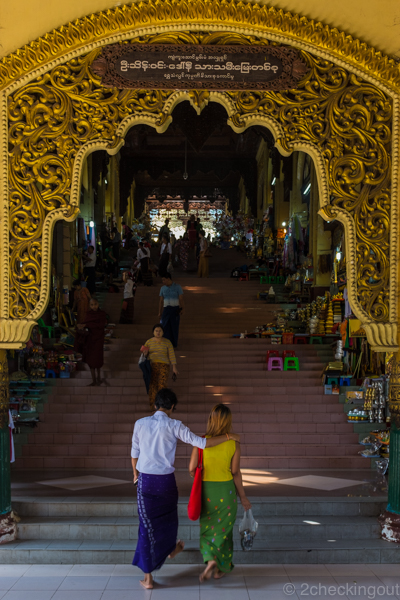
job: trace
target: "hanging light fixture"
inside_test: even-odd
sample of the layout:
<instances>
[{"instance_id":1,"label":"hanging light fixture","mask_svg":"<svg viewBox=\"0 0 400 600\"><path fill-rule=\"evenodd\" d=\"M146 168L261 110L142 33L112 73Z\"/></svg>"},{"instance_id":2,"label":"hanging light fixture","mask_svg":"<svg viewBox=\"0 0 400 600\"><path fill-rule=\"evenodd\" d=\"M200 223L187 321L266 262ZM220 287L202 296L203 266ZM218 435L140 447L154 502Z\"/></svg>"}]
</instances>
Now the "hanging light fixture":
<instances>
[{"instance_id":1,"label":"hanging light fixture","mask_svg":"<svg viewBox=\"0 0 400 600\"><path fill-rule=\"evenodd\" d=\"M188 179L187 166L187 138L185 138L185 151L184 168L183 179L186 180Z\"/></svg>"}]
</instances>

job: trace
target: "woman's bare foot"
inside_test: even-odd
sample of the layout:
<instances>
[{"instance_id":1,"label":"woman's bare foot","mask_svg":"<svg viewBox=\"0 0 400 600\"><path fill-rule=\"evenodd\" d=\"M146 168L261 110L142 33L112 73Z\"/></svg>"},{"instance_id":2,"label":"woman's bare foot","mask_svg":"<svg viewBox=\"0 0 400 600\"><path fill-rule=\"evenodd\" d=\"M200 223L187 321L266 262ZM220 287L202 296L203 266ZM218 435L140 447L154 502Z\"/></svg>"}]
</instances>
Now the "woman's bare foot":
<instances>
[{"instance_id":1,"label":"woman's bare foot","mask_svg":"<svg viewBox=\"0 0 400 600\"><path fill-rule=\"evenodd\" d=\"M225 573L221 571L218 568L214 574L214 579L220 579L225 576Z\"/></svg>"},{"instance_id":2,"label":"woman's bare foot","mask_svg":"<svg viewBox=\"0 0 400 600\"><path fill-rule=\"evenodd\" d=\"M213 573L213 572L217 565L216 561L208 561L207 565L205 569L201 574L199 578L200 583L202 583L210 579Z\"/></svg>"},{"instance_id":3,"label":"woman's bare foot","mask_svg":"<svg viewBox=\"0 0 400 600\"><path fill-rule=\"evenodd\" d=\"M153 578L151 574L145 574L144 580L140 580L140 584L141 584L143 588L148 589L153 589Z\"/></svg>"},{"instance_id":4,"label":"woman's bare foot","mask_svg":"<svg viewBox=\"0 0 400 600\"><path fill-rule=\"evenodd\" d=\"M176 557L178 554L184 550L185 543L183 541L179 540L178 541L175 550L167 557L171 559L172 559Z\"/></svg>"},{"instance_id":5,"label":"woman's bare foot","mask_svg":"<svg viewBox=\"0 0 400 600\"><path fill-rule=\"evenodd\" d=\"M95 381L93 382L89 384L88 383L88 387L90 387L97 386L97 382Z\"/></svg>"}]
</instances>

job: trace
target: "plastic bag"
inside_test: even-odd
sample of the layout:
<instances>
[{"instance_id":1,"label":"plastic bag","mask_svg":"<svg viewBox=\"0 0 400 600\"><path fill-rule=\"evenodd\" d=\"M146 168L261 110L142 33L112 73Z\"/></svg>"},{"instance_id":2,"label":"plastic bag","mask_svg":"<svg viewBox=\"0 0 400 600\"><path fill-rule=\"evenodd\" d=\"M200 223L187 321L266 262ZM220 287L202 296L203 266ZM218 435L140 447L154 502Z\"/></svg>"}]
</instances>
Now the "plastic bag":
<instances>
[{"instance_id":1,"label":"plastic bag","mask_svg":"<svg viewBox=\"0 0 400 600\"><path fill-rule=\"evenodd\" d=\"M173 267L172 262L169 262L167 268L167 272L172 275L174 271Z\"/></svg>"},{"instance_id":2,"label":"plastic bag","mask_svg":"<svg viewBox=\"0 0 400 600\"><path fill-rule=\"evenodd\" d=\"M243 551L249 551L252 549L254 538L257 532L258 525L253 516L251 508L250 510L244 512L244 515L239 525L239 531L241 538L241 543Z\"/></svg>"}]
</instances>

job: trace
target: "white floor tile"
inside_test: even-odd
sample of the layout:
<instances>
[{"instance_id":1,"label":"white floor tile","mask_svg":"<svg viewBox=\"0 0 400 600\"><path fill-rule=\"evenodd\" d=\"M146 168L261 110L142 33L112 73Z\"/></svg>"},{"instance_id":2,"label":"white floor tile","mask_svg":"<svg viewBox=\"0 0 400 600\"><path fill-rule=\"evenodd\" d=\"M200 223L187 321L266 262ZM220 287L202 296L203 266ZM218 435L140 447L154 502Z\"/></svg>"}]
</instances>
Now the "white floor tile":
<instances>
[{"instance_id":1,"label":"white floor tile","mask_svg":"<svg viewBox=\"0 0 400 600\"><path fill-rule=\"evenodd\" d=\"M133 594L131 590L105 590L100 600L150 600L153 596L154 590L146 590L142 589L140 590L135 590ZM159 600L164 600L161 596ZM189 597L188 600L192 600ZM177 600L180 600L178 597ZM183 596L182 600L184 600Z\"/></svg>"},{"instance_id":2,"label":"white floor tile","mask_svg":"<svg viewBox=\"0 0 400 600\"><path fill-rule=\"evenodd\" d=\"M50 600L54 594L54 590L38 591L33 591L29 592L29 599L27 596L27 592L23 590L13 591L11 590L4 595L2 600Z\"/></svg>"},{"instance_id":3,"label":"white floor tile","mask_svg":"<svg viewBox=\"0 0 400 600\"><path fill-rule=\"evenodd\" d=\"M82 576L86 577L97 576L111 576L115 569L115 565L101 564L83 564L79 565L74 565L70 572L69 572L68 576ZM130 567L131 569L134 567Z\"/></svg>"},{"instance_id":4,"label":"white floor tile","mask_svg":"<svg viewBox=\"0 0 400 600\"><path fill-rule=\"evenodd\" d=\"M246 577L278 577L282 576L285 578L287 574L284 565L269 565L235 565L234 573L239 571Z\"/></svg>"},{"instance_id":5,"label":"white floor tile","mask_svg":"<svg viewBox=\"0 0 400 600\"><path fill-rule=\"evenodd\" d=\"M374 568L384 566L386 565L378 565L356 564L327 564L326 569L334 576L357 576L364 575L366 576L374 574ZM391 567L394 565L387 565ZM400 567L396 567L397 569Z\"/></svg>"},{"instance_id":6,"label":"white floor tile","mask_svg":"<svg viewBox=\"0 0 400 600\"><path fill-rule=\"evenodd\" d=\"M60 591L65 590L77 590L81 591L86 590L104 590L106 587L109 580L109 577L98 576L94 577L87 577L83 576L77 577L73 576L69 576L65 578L60 587Z\"/></svg>"},{"instance_id":7,"label":"white floor tile","mask_svg":"<svg viewBox=\"0 0 400 600\"><path fill-rule=\"evenodd\" d=\"M123 480L103 477L94 475L89 475L87 476L83 476L57 479L35 482L39 484L73 491L118 485L129 483L127 480Z\"/></svg>"},{"instance_id":8,"label":"white floor tile","mask_svg":"<svg viewBox=\"0 0 400 600\"><path fill-rule=\"evenodd\" d=\"M364 484L364 481L343 479L313 475L307 475L303 476L275 481L276 484L286 485L329 491L346 487L350 487Z\"/></svg>"},{"instance_id":9,"label":"white floor tile","mask_svg":"<svg viewBox=\"0 0 400 600\"><path fill-rule=\"evenodd\" d=\"M125 564L123 565L115 565L115 567L112 573L111 572L111 577L138 577L142 575L142 571L136 567L131 565Z\"/></svg>"},{"instance_id":10,"label":"white floor tile","mask_svg":"<svg viewBox=\"0 0 400 600\"><path fill-rule=\"evenodd\" d=\"M57 591L54 595L51 600L101 600L101 595L102 597L103 591L102 590L92 591L78 591Z\"/></svg>"},{"instance_id":11,"label":"white floor tile","mask_svg":"<svg viewBox=\"0 0 400 600\"><path fill-rule=\"evenodd\" d=\"M157 574L153 574L154 581L155 579L157 589L162 588L171 590L172 589L177 591L190 590L199 590L199 581L198 576L192 577L182 577L178 575L170 576L168 577Z\"/></svg>"},{"instance_id":12,"label":"white floor tile","mask_svg":"<svg viewBox=\"0 0 400 600\"><path fill-rule=\"evenodd\" d=\"M307 564L303 565L293 564L287 564L289 565L284 565L286 572L290 577L303 576L324 576L328 577L331 575L327 569L327 566L320 564Z\"/></svg>"},{"instance_id":13,"label":"white floor tile","mask_svg":"<svg viewBox=\"0 0 400 600\"><path fill-rule=\"evenodd\" d=\"M383 585L390 586L398 586L399 592L395 595L400 595L400 565L396 565L398 566L398 575L397 577L393 576L379 576L379 578Z\"/></svg>"},{"instance_id":14,"label":"white floor tile","mask_svg":"<svg viewBox=\"0 0 400 600\"><path fill-rule=\"evenodd\" d=\"M43 565L34 565L30 566L28 570L24 573L23 577L50 577L48 576L57 577L66 577L74 565Z\"/></svg>"},{"instance_id":15,"label":"white floor tile","mask_svg":"<svg viewBox=\"0 0 400 600\"><path fill-rule=\"evenodd\" d=\"M0 565L0 577L20 577L29 569L31 565L27 564L22 564L20 565Z\"/></svg>"},{"instance_id":16,"label":"white floor tile","mask_svg":"<svg viewBox=\"0 0 400 600\"><path fill-rule=\"evenodd\" d=\"M254 576L250 577L246 576L245 578L245 582L248 590L282 590L285 584L290 583L290 580L288 576L274 577L260 577Z\"/></svg>"},{"instance_id":17,"label":"white floor tile","mask_svg":"<svg viewBox=\"0 0 400 600\"><path fill-rule=\"evenodd\" d=\"M105 590L135 590L142 589L140 582L143 577L137 576L138 577L122 576L114 576L109 579Z\"/></svg>"},{"instance_id":18,"label":"white floor tile","mask_svg":"<svg viewBox=\"0 0 400 600\"><path fill-rule=\"evenodd\" d=\"M205 582L200 588L200 600L249 600L249 594L248 590L244 587L240 589L226 589L220 588L217 590L210 588ZM276 593L275 589L272 593ZM264 590L262 593L265 594Z\"/></svg>"},{"instance_id":19,"label":"white floor tile","mask_svg":"<svg viewBox=\"0 0 400 600\"><path fill-rule=\"evenodd\" d=\"M6 590L6 591L11 589L17 582L19 579L19 577L5 577L1 576L0 579L0 590L2 591Z\"/></svg>"},{"instance_id":20,"label":"white floor tile","mask_svg":"<svg viewBox=\"0 0 400 600\"><path fill-rule=\"evenodd\" d=\"M20 578L12 588L13 591L22 590L29 592L39 590L51 590L55 591L59 588L63 581L65 577L55 577L51 576L43 577L32 577L26 576Z\"/></svg>"},{"instance_id":21,"label":"white floor tile","mask_svg":"<svg viewBox=\"0 0 400 600\"><path fill-rule=\"evenodd\" d=\"M151 596L151 600L199 600L200 596L199 590L192 590L178 591L174 589L160 589L154 588ZM208 600L216 600L210 594L208 594ZM220 595L218 592L218 600L222 597Z\"/></svg>"}]
</instances>

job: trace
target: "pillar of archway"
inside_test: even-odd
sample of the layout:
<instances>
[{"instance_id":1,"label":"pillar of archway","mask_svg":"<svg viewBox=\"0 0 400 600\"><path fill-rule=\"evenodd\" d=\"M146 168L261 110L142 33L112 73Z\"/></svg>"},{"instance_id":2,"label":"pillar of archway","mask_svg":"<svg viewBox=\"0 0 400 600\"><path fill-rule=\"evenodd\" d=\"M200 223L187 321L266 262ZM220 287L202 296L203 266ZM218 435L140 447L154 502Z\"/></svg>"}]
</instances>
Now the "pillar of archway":
<instances>
[{"instance_id":1,"label":"pillar of archway","mask_svg":"<svg viewBox=\"0 0 400 600\"><path fill-rule=\"evenodd\" d=\"M52 231L57 219L74 220L79 212L79 195L82 165L87 154L103 148L110 154L117 154L128 128L142 122L161 132L168 128L174 106L188 99L199 113L209 102L220 102L226 109L230 126L238 133L255 124L270 128L276 145L285 156L302 149L314 159L320 193L320 214L324 219L341 221L345 228L350 305L362 323L373 350L398 351L398 312L397 299L398 275L398 130L400 87L400 70L393 60L342 33L301 17L256 4L234 0L166 0L162 3L152 1L118 7L80 20L45 36L0 62L1 169L0 174L0 251L2 286L0 301L0 350L24 347L33 326L46 308L50 290L50 258ZM117 42L195 44L284 44L297 48L309 69L295 90L236 92L129 90L103 87L91 66L104 45ZM5 395L3 391L1 436L5 437Z\"/></svg>"}]
</instances>

